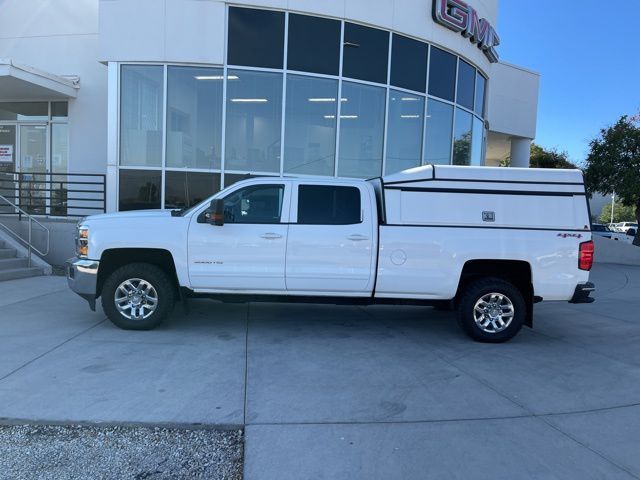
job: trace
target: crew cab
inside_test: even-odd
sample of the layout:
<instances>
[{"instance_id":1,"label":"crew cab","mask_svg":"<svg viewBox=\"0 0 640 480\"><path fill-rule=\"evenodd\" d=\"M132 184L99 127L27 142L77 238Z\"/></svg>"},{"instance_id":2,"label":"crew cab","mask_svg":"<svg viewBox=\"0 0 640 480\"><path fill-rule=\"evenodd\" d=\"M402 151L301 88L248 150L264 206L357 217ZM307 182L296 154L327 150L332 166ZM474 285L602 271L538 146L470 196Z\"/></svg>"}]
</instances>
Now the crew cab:
<instances>
[{"instance_id":1,"label":"crew cab","mask_svg":"<svg viewBox=\"0 0 640 480\"><path fill-rule=\"evenodd\" d=\"M124 329L151 329L160 324L178 301L186 302L190 297L205 296L224 301L334 303L360 305L383 304L429 305L457 311L457 320L464 331L475 340L498 343L510 339L525 325L533 325L533 304L542 301L592 302L593 284L588 281L594 253L585 188L581 171L427 165L384 177L367 180L308 177L263 177L240 181L187 210L126 212L91 216L78 222L77 257L68 261L68 280L70 287L88 301L93 310L98 297L111 322Z\"/></svg>"}]
</instances>

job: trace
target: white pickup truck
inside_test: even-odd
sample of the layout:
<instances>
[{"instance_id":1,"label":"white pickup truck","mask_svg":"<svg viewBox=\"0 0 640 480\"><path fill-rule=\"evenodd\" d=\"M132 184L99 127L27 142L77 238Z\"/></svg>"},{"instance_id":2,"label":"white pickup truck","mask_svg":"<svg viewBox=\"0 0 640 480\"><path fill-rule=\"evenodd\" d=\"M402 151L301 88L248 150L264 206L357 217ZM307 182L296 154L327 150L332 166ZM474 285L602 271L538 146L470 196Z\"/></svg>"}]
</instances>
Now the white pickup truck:
<instances>
[{"instance_id":1,"label":"white pickup truck","mask_svg":"<svg viewBox=\"0 0 640 480\"><path fill-rule=\"evenodd\" d=\"M415 304L457 309L458 322L466 333L478 341L501 342L512 338L524 325L533 326L533 304L542 300L590 303L594 285L588 281L594 253L583 178L581 171L441 166L425 166L370 180L323 178L267 177L250 179L234 184L201 203L183 211L139 211L90 216L78 223L77 257L68 261L68 284L95 309L95 300L101 296L103 309L114 324L125 329L152 329L162 322L178 300L185 302L191 296L205 296L224 301L256 301L357 304Z\"/></svg>"}]
</instances>

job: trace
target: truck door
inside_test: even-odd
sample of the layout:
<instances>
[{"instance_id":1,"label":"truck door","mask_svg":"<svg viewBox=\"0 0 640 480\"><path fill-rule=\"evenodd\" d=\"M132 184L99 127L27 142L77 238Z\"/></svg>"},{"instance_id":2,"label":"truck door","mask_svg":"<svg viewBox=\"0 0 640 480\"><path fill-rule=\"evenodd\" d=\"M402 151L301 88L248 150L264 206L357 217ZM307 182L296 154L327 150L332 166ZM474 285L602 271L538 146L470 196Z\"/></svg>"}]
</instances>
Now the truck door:
<instances>
[{"instance_id":1,"label":"truck door","mask_svg":"<svg viewBox=\"0 0 640 480\"><path fill-rule=\"evenodd\" d=\"M327 185L301 182L293 187L292 198L292 223L289 229L286 258L286 281L287 291L294 294L312 294L341 295L347 293L351 295L370 294L373 284L374 247L377 243L375 237L376 230L371 196L366 187L349 184L337 184Z\"/></svg>"},{"instance_id":2,"label":"truck door","mask_svg":"<svg viewBox=\"0 0 640 480\"><path fill-rule=\"evenodd\" d=\"M285 253L287 237L290 188L285 181L281 183L254 184L236 189L224 197L224 226L214 226L204 222L202 214L192 220L189 232L189 273L192 288L243 293L248 292L285 292Z\"/></svg>"}]
</instances>

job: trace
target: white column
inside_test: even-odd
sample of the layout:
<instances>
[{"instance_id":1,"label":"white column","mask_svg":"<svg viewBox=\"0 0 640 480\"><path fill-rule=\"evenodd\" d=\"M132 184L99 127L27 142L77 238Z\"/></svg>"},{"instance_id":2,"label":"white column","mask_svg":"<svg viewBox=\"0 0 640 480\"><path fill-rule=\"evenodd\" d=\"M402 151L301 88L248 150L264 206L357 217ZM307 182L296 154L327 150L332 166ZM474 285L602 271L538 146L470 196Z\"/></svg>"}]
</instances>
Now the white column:
<instances>
[{"instance_id":1,"label":"white column","mask_svg":"<svg viewBox=\"0 0 640 480\"><path fill-rule=\"evenodd\" d=\"M530 164L530 149L532 141L531 139L525 138L511 137L511 167L525 168L529 168Z\"/></svg>"},{"instance_id":2,"label":"white column","mask_svg":"<svg viewBox=\"0 0 640 480\"><path fill-rule=\"evenodd\" d=\"M107 145L107 193L107 212L115 212L118 208L118 140L119 126L118 122L119 82L118 74L119 70L119 65L114 62L108 62L108 84L107 107L108 116L107 123L107 136L108 140Z\"/></svg>"}]
</instances>

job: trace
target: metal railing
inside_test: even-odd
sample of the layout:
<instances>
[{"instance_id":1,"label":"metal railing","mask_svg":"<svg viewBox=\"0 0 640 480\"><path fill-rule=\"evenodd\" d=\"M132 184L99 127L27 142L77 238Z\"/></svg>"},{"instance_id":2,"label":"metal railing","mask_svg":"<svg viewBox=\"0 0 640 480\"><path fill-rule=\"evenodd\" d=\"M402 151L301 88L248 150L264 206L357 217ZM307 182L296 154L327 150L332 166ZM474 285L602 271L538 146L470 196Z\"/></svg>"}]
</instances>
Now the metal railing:
<instances>
[{"instance_id":1,"label":"metal railing","mask_svg":"<svg viewBox=\"0 0 640 480\"><path fill-rule=\"evenodd\" d=\"M0 194L0 201L3 205L6 204L11 209L13 209L13 214L18 216L19 220L17 224L19 230L21 226L21 217L26 216L28 220L27 240L25 239L6 225L7 221L1 218L0 219L0 226L25 246L28 252L28 266L32 267L32 251L36 252L43 257L49 253L50 245L50 230L31 215L12 202L4 196ZM34 246L33 235L33 225L34 223L43 229L46 235L45 248L42 250Z\"/></svg>"},{"instance_id":2,"label":"metal railing","mask_svg":"<svg viewBox=\"0 0 640 480\"><path fill-rule=\"evenodd\" d=\"M92 214L105 213L106 209L106 174L24 172L0 172L0 193L6 199L30 215L38 215L60 217L81 217Z\"/></svg>"}]
</instances>

